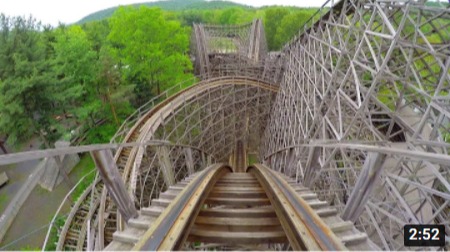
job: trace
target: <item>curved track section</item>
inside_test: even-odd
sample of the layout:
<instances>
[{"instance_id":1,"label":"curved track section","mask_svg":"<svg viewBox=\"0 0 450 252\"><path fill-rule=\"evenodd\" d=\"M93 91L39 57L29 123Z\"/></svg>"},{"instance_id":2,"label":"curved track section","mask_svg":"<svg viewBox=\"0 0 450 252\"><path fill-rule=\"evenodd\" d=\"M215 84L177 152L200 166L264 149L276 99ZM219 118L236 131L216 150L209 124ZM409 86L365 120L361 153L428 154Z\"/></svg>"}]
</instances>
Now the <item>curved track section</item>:
<instances>
[{"instance_id":1,"label":"curved track section","mask_svg":"<svg viewBox=\"0 0 450 252\"><path fill-rule=\"evenodd\" d=\"M98 213L99 203L98 201L101 197L104 185L101 180L96 180L93 186L89 187L80 197L72 208L61 233L59 239L57 246L57 250L82 250L79 248L85 248L87 244L86 230L87 222L90 221L95 220ZM118 150L115 156L115 160L119 169L123 171L124 168L132 147L128 147L126 148L122 148ZM136 142L139 135L139 130L143 120L140 120L130 131L125 138L124 142ZM93 198L97 204L93 205L91 203Z\"/></svg>"},{"instance_id":2,"label":"curved track section","mask_svg":"<svg viewBox=\"0 0 450 252\"><path fill-rule=\"evenodd\" d=\"M247 35L239 34L241 27L236 27L233 34L226 33L229 27L194 26L195 69L208 77L221 75L226 77L206 80L170 97L143 116L124 141L142 142L160 140L168 142L157 146L125 148L116 152L116 161L137 207L151 219L144 219L131 224L143 234L146 229L170 202L170 198L182 189L180 183L189 183L190 175L214 162L225 162L233 151L236 142L241 141L251 155L259 154L259 160L274 170L280 172L313 190L316 196L332 205L333 210L325 211L353 224L382 250L403 250L403 225L408 224L441 224L445 226L446 236L450 238L450 167L448 163L449 152L450 112L449 98L450 90L450 40L449 31L450 9L437 3L432 6L424 1L343 0L331 8L322 8L301 30L299 34L278 53L269 53L263 58L254 58L264 49L262 28L257 22L242 28ZM104 189L98 210L81 211L85 203L79 204L67 225L82 230L84 225L74 225L72 219L83 223L89 215L97 226L100 250L114 238L136 242L130 235L121 233L124 227ZM246 47L221 48L209 48L214 39L229 37L230 45L244 43ZM86 194L81 200L96 202L97 197ZM84 242L85 234L79 234L79 242ZM357 235L351 239L367 239ZM75 248L85 247L76 243Z\"/></svg>"},{"instance_id":3,"label":"curved track section","mask_svg":"<svg viewBox=\"0 0 450 252\"><path fill-rule=\"evenodd\" d=\"M228 78L224 77L201 82L182 91L165 100L153 108L140 119L125 137L124 142L143 142L153 138L156 133L157 139L165 139L169 144L153 145L145 148L129 147L119 149L116 153L115 158L118 168L129 187L138 208L149 206L152 199L158 197L160 192L166 190L170 184L180 180L205 166L207 162L215 161L215 156L230 152L233 146L221 146L219 142L214 144L214 135L207 135L212 133L214 128L205 129L205 119L216 127L229 127L230 137L245 124L245 120L235 121L241 125L223 125L220 120L228 119L231 114L231 110L243 103L251 103L245 105L247 116L253 107L259 112L265 111L263 117L259 114L259 119L266 120L270 107L270 103L274 98L278 87L254 79L237 77ZM60 237L57 249L66 250L72 250L78 248L86 248L87 239L85 227L89 221L97 227L95 247L100 248L107 245L112 239L112 235L117 229L121 229L121 222L117 222L117 211L109 199L101 181L97 181L92 192L90 188L79 199L69 215ZM203 121L198 117L205 114L204 109L213 110L223 110L222 114L229 116L218 120L214 118L203 118ZM171 166L174 171L173 178L168 180L161 167ZM212 100L199 106L201 98L205 98L204 94ZM99 204L90 205L93 197L102 199ZM83 206L92 206L91 214L86 214ZM196 128L197 132L202 132L193 138L192 132ZM188 108L187 104L192 104L192 108ZM264 125L264 121L259 126Z\"/></svg>"}]
</instances>

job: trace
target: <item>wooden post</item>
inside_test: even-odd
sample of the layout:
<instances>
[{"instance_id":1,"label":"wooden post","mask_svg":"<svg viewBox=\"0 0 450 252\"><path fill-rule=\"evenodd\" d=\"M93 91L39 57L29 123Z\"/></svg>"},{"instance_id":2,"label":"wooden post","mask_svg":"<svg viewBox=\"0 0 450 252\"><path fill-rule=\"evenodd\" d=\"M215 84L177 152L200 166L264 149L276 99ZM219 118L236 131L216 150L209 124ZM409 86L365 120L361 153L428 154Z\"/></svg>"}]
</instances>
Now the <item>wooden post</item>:
<instances>
[{"instance_id":1,"label":"wooden post","mask_svg":"<svg viewBox=\"0 0 450 252\"><path fill-rule=\"evenodd\" d=\"M60 157L62 156L55 156L54 159L58 168L60 173L61 173L69 188L73 188L74 185L71 180L67 173L67 172L64 166L62 160L64 159ZM55 187L58 180L58 175L55 180L54 183L53 188ZM71 195L70 198L72 198Z\"/></svg>"},{"instance_id":2,"label":"wooden post","mask_svg":"<svg viewBox=\"0 0 450 252\"><path fill-rule=\"evenodd\" d=\"M321 148L319 147L313 147L311 148L310 148L308 156L307 163L305 167L305 175L303 179L303 182L305 186L310 187L313 185L313 177L314 179L316 172L320 172L321 166L319 162L319 158L321 153Z\"/></svg>"},{"instance_id":3,"label":"wooden post","mask_svg":"<svg viewBox=\"0 0 450 252\"><path fill-rule=\"evenodd\" d=\"M209 166L213 163L212 162L211 156L208 155L206 159L207 161L207 166Z\"/></svg>"},{"instance_id":4,"label":"wooden post","mask_svg":"<svg viewBox=\"0 0 450 252\"><path fill-rule=\"evenodd\" d=\"M172 164L170 160L169 152L170 152L167 146L159 146L161 147L157 147L157 154L160 166L162 170L164 178L164 180L167 186L171 186L175 184L175 180L174 171Z\"/></svg>"},{"instance_id":5,"label":"wooden post","mask_svg":"<svg viewBox=\"0 0 450 252\"><path fill-rule=\"evenodd\" d=\"M234 172L242 173L245 172L247 164L246 155L244 144L241 140L238 140L235 145L234 153L233 157L233 161L232 165L233 165Z\"/></svg>"},{"instance_id":6,"label":"wooden post","mask_svg":"<svg viewBox=\"0 0 450 252\"><path fill-rule=\"evenodd\" d=\"M123 218L127 221L131 218L134 218L138 216L138 213L133 202L128 194L126 189L125 184L118 170L112 154L111 150L101 150L99 151L92 151L91 155L95 163L101 177L111 197L115 203L117 207Z\"/></svg>"},{"instance_id":7,"label":"wooden post","mask_svg":"<svg viewBox=\"0 0 450 252\"><path fill-rule=\"evenodd\" d=\"M202 169L207 167L207 161L206 154L203 152L201 152L202 164L203 168L202 166Z\"/></svg>"},{"instance_id":8,"label":"wooden post","mask_svg":"<svg viewBox=\"0 0 450 252\"><path fill-rule=\"evenodd\" d=\"M285 173L287 176L291 176L296 173L294 172L296 171L295 166L296 162L294 162L296 158L295 148L290 148L288 151L286 169Z\"/></svg>"},{"instance_id":9,"label":"wooden post","mask_svg":"<svg viewBox=\"0 0 450 252\"><path fill-rule=\"evenodd\" d=\"M192 151L190 148L185 148L184 150L186 165L187 166L189 175L193 174L195 172L194 168L194 164L193 160Z\"/></svg>"},{"instance_id":10,"label":"wooden post","mask_svg":"<svg viewBox=\"0 0 450 252\"><path fill-rule=\"evenodd\" d=\"M370 197L370 195L376 182L379 178L382 170L382 166L385 160L386 156L385 154L370 152L367 157L365 161L361 172L358 177L358 179L344 209L342 216L343 219L346 220L356 221L364 209L365 205Z\"/></svg>"}]
</instances>

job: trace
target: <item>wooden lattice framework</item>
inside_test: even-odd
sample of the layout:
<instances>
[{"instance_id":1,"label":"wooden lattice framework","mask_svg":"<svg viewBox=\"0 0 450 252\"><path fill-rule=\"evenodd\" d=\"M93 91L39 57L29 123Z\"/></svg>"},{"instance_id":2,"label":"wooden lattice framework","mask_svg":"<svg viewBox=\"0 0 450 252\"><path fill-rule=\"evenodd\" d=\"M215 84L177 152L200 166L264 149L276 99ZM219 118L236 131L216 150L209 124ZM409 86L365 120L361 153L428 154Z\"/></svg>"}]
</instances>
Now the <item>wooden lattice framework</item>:
<instances>
[{"instance_id":1,"label":"wooden lattice framework","mask_svg":"<svg viewBox=\"0 0 450 252\"><path fill-rule=\"evenodd\" d=\"M403 226L408 223L425 224L445 224L446 236L450 236L450 164L447 160L450 146L450 10L449 6L431 7L424 1L409 1L347 0L339 3L305 26L297 37L284 47L283 51L286 56L285 72L264 138L265 145L260 157L273 168L295 177L341 209L343 218L354 221L382 248L388 250L403 250ZM440 160L433 159L433 154L445 158Z\"/></svg>"},{"instance_id":2,"label":"wooden lattice framework","mask_svg":"<svg viewBox=\"0 0 450 252\"><path fill-rule=\"evenodd\" d=\"M128 142L162 141L157 145L121 148L116 153L118 168L138 209L145 206L162 191L169 186L209 163L228 160L236 141L243 141L249 153L259 153L259 161L292 177L311 188L324 199L336 206L344 219L356 222L360 230L367 233L379 247L390 251L403 249L403 225L409 223L433 223L446 225L446 236L450 235L450 159L449 155L450 107L450 9L445 6L430 6L424 1L344 0L330 8L322 8L280 52L267 53L261 21L257 20L248 25L220 27L194 24L192 49L194 66L201 82L168 98L172 91L167 91L164 102L158 105L145 107L126 122L115 138ZM64 230L65 234L72 232L77 235L61 236L59 248L101 249L111 240L112 232L123 229L123 223L101 182L97 180L74 208ZM87 247L86 222L92 222L95 240L93 247ZM83 202L88 202L89 215L83 214Z\"/></svg>"},{"instance_id":3,"label":"wooden lattice framework","mask_svg":"<svg viewBox=\"0 0 450 252\"><path fill-rule=\"evenodd\" d=\"M264 30L260 19L255 19L253 22L242 25L232 25L222 26L214 25L194 24L191 45L191 50L194 66L194 73L204 79L228 76L245 76L259 79L274 83L280 83L282 75L282 58L280 53L268 53Z\"/></svg>"}]
</instances>

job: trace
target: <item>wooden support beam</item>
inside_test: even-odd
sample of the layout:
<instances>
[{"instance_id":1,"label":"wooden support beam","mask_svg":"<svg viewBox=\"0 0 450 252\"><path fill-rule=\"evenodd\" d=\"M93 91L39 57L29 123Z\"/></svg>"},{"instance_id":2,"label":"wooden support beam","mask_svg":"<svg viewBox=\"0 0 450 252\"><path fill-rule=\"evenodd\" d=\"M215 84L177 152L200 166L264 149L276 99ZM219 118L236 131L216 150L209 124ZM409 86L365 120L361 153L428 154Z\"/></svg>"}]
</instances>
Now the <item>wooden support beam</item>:
<instances>
[{"instance_id":1,"label":"wooden support beam","mask_svg":"<svg viewBox=\"0 0 450 252\"><path fill-rule=\"evenodd\" d=\"M369 152L364 163L362 170L358 177L358 179L344 209L342 216L343 219L346 220L356 221L364 209L365 205L370 197L372 191L377 181L379 180L383 165L387 155L381 153Z\"/></svg>"},{"instance_id":2,"label":"wooden support beam","mask_svg":"<svg viewBox=\"0 0 450 252\"><path fill-rule=\"evenodd\" d=\"M54 159L59 170L59 173L62 174L63 177L69 188L73 188L74 185L69 177L65 168L63 164L63 157L65 156L55 156ZM56 178L54 182L53 188L56 187L56 184L58 180L58 178Z\"/></svg>"},{"instance_id":3,"label":"wooden support beam","mask_svg":"<svg viewBox=\"0 0 450 252\"><path fill-rule=\"evenodd\" d=\"M235 145L234 153L233 158L233 166L234 172L243 173L244 173L246 169L247 163L246 153L244 143L240 140L238 140Z\"/></svg>"},{"instance_id":4,"label":"wooden support beam","mask_svg":"<svg viewBox=\"0 0 450 252\"><path fill-rule=\"evenodd\" d=\"M185 148L184 150L186 165L187 166L189 175L191 175L195 172L194 167L194 163L192 153L192 149L189 148Z\"/></svg>"},{"instance_id":5,"label":"wooden support beam","mask_svg":"<svg viewBox=\"0 0 450 252\"><path fill-rule=\"evenodd\" d=\"M291 176L295 174L296 169L295 164L296 164L295 159L296 161L296 155L295 150L294 148L290 148L288 151L287 157L286 174L289 176Z\"/></svg>"},{"instance_id":6,"label":"wooden support beam","mask_svg":"<svg viewBox=\"0 0 450 252\"><path fill-rule=\"evenodd\" d=\"M162 170L164 178L164 180L167 186L170 186L175 185L175 179L173 166L169 156L170 154L169 148L166 146L159 146L161 147L157 147L157 154L161 170Z\"/></svg>"},{"instance_id":7,"label":"wooden support beam","mask_svg":"<svg viewBox=\"0 0 450 252\"><path fill-rule=\"evenodd\" d=\"M95 163L101 177L111 197L117 206L119 211L123 218L127 221L131 218L134 218L138 216L138 213L133 202L128 194L123 180L119 172L113 157L111 150L102 150L98 151L92 151L91 155Z\"/></svg>"},{"instance_id":8,"label":"wooden support beam","mask_svg":"<svg viewBox=\"0 0 450 252\"><path fill-rule=\"evenodd\" d=\"M311 188L313 179L315 177L315 173L317 173L321 168L319 161L320 154L321 152L321 148L319 147L311 147L309 151L308 157L305 170L305 175L303 179L304 185Z\"/></svg>"}]
</instances>

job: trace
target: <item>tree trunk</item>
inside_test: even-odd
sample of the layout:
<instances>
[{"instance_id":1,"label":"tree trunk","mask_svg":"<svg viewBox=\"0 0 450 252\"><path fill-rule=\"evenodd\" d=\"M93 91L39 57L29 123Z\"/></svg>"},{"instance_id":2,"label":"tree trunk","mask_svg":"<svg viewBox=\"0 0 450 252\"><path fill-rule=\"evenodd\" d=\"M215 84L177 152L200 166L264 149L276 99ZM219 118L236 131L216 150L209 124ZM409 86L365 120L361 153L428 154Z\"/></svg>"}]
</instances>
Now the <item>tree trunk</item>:
<instances>
[{"instance_id":1,"label":"tree trunk","mask_svg":"<svg viewBox=\"0 0 450 252\"><path fill-rule=\"evenodd\" d=\"M5 153L3 154L8 154L8 153L5 147L4 146L4 141L0 141L0 149L3 149L1 150Z\"/></svg>"},{"instance_id":2,"label":"tree trunk","mask_svg":"<svg viewBox=\"0 0 450 252\"><path fill-rule=\"evenodd\" d=\"M108 73L108 88L106 94L108 100L110 104L111 110L113 114L116 124L118 127L120 126L119 122L115 109L114 104L112 102L110 92L111 83L112 83L111 77Z\"/></svg>"}]
</instances>

